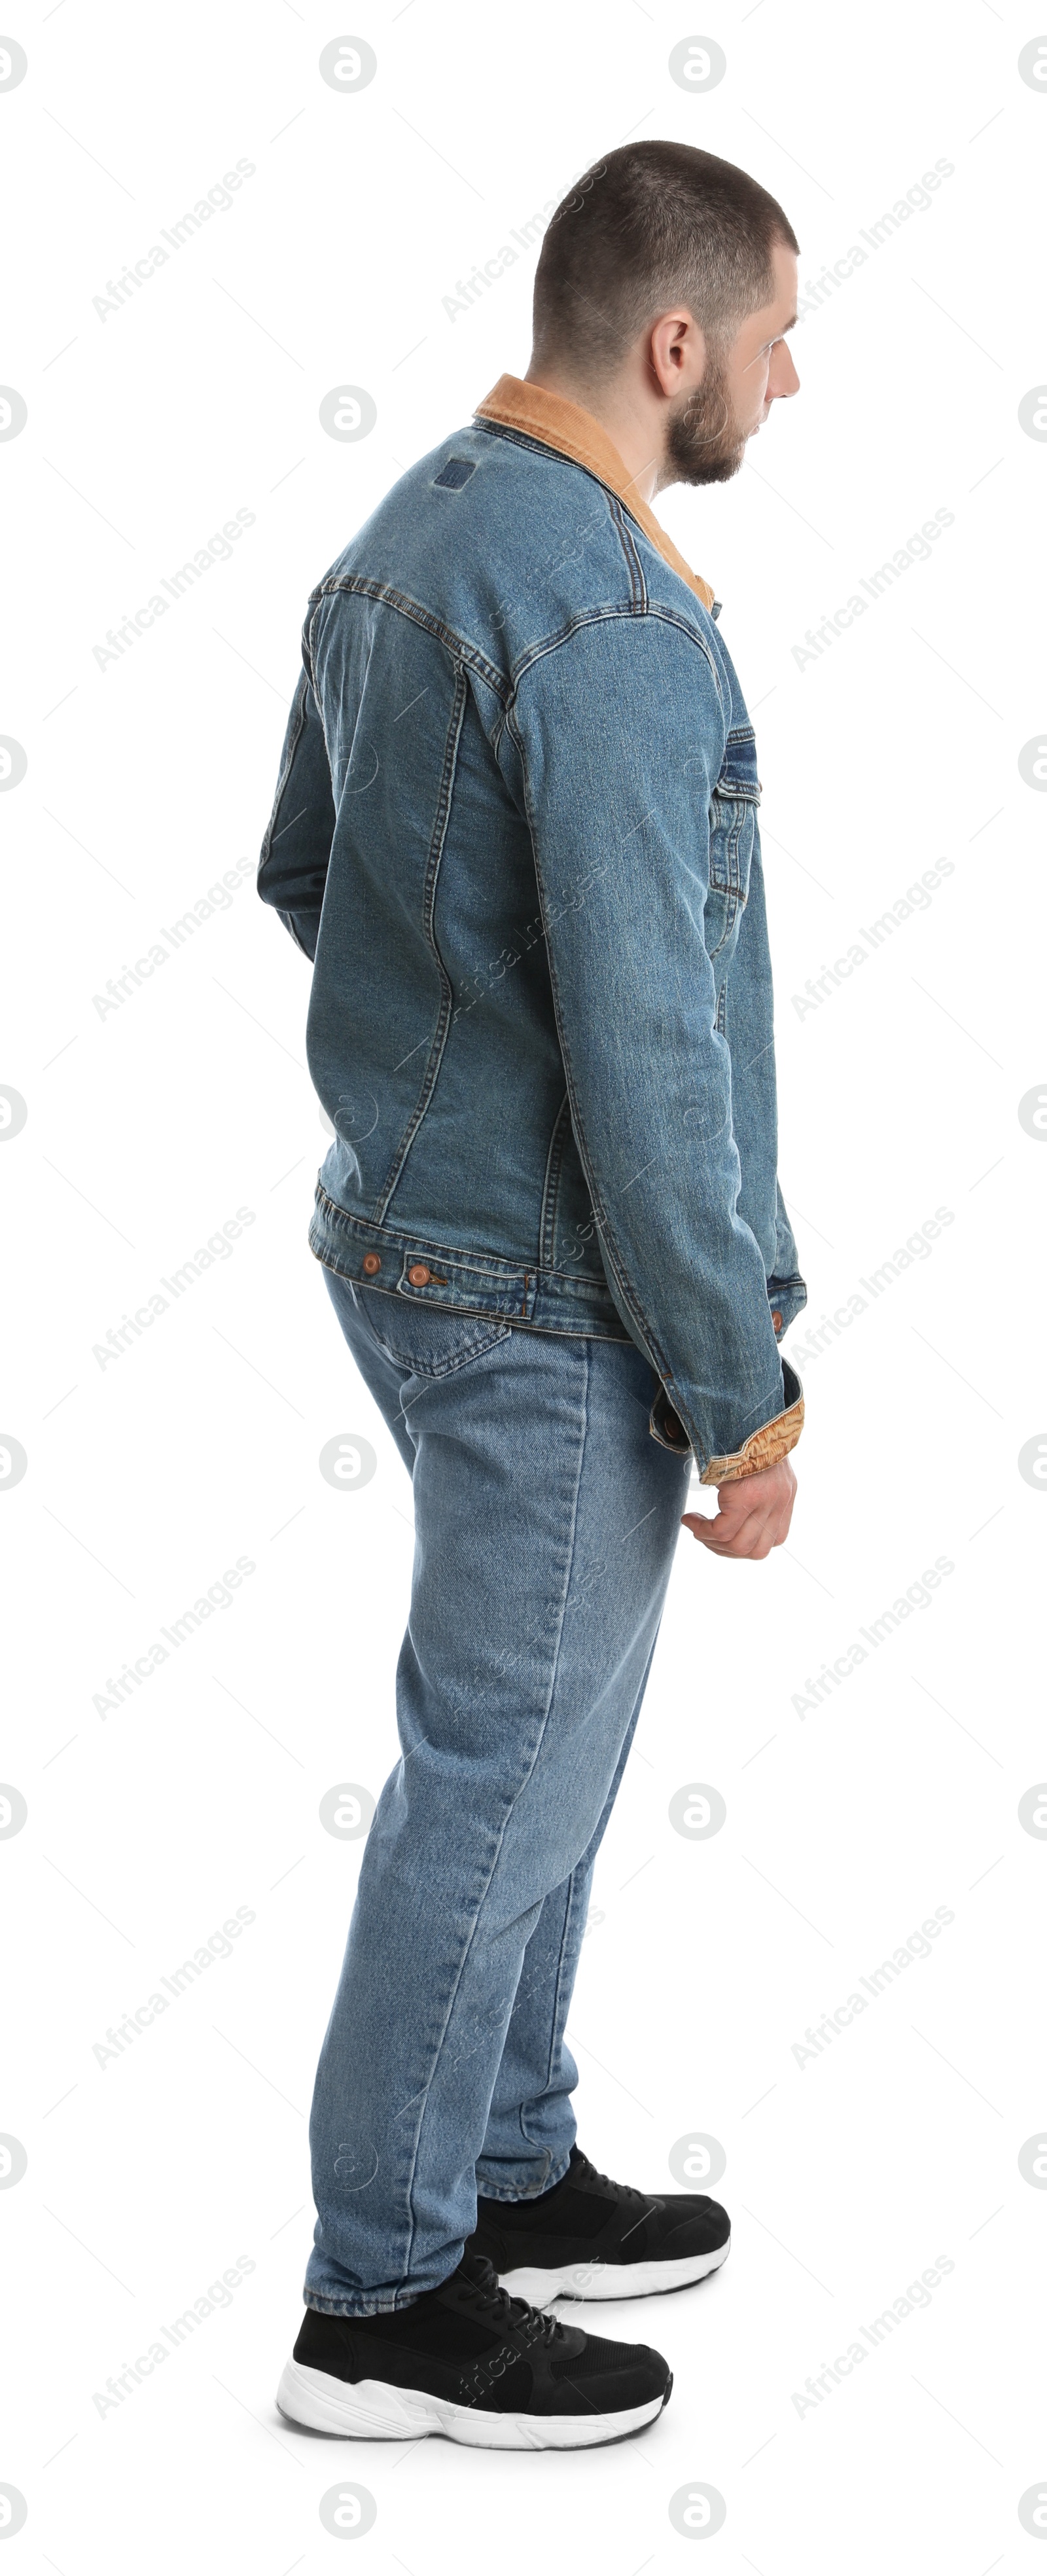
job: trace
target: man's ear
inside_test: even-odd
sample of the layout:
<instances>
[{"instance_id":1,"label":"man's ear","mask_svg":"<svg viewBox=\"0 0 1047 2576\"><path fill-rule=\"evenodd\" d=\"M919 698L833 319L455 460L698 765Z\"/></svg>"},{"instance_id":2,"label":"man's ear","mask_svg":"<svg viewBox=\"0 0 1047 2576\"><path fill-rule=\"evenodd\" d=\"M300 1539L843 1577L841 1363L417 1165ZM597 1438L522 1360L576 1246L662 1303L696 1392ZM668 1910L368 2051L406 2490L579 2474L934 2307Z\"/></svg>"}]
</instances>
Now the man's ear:
<instances>
[{"instance_id":1,"label":"man's ear","mask_svg":"<svg viewBox=\"0 0 1047 2576\"><path fill-rule=\"evenodd\" d=\"M659 317L652 327L649 338L649 364L655 381L664 396L673 397L685 384L692 387L698 383L705 370L706 348L704 335L686 307L678 307Z\"/></svg>"}]
</instances>

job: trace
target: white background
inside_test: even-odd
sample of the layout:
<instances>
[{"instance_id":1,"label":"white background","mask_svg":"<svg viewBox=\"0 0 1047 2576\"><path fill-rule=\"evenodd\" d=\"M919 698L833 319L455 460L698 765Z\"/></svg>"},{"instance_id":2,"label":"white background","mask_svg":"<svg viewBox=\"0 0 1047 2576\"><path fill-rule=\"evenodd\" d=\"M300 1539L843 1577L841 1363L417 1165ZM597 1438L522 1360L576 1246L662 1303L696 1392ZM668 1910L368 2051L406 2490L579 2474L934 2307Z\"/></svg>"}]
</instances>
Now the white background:
<instances>
[{"instance_id":1,"label":"white background","mask_svg":"<svg viewBox=\"0 0 1047 2576\"><path fill-rule=\"evenodd\" d=\"M698 2479L727 2501L707 2563L772 2576L1038 2567L1017 2499L1047 2472L1040 2351L1047 2196L1022 2180L1017 2153L1047 2114L1037 1955L1047 1854L1016 1813L1046 1751L1035 1657L1009 1658L1046 1505L1016 1462L1047 1421L1042 1362L1032 1350L1033 1232L1047 1161L1016 1105L1044 1082L1042 818L1017 756L1046 719L1035 562L1047 451L1017 420L1044 364L1040 180L1047 101L1016 69L1038 22L973 0L856 13L768 0L690 20L660 3L370 6L359 20L284 0L192 0L173 13L68 0L10 19L29 71L1 100L6 306L0 373L29 406L22 434L0 446L8 594L0 731L25 746L27 775L0 803L7 982L0 1077L29 1107L0 1155L7 1224L4 1424L29 1461L0 1500L8 1558L6 1777L29 1816L1 1845L9 1999L0 2126L27 2149L25 2178L0 2193L8 2357L0 2474L28 2503L11 2568L287 2571L341 2563L317 2504L344 2471L378 2506L359 2559L381 2571L587 2564L610 2576L691 2564L668 2501ZM586 2314L596 2329L657 2342L677 2373L670 2409L638 2444L565 2458L321 2443L282 2424L272 2394L295 2331L311 2227L305 2117L362 1849L321 1829L320 1797L345 1779L377 1792L396 1754L393 1681L412 1553L408 1480L343 1347L305 1232L323 1136L303 1057L308 966L246 884L153 978L102 1017L93 999L262 837L311 586L392 481L528 356L532 252L453 316L443 300L598 154L634 133L693 140L745 165L784 202L811 282L943 157L954 172L792 335L801 379L728 487L665 496L664 523L714 588L758 736L777 999L784 1179L811 1294L794 1346L942 1205L954 1222L802 1370L809 1404L792 1541L762 1567L717 1564L683 1537L637 1746L601 1858L573 2014L582 2144L613 2174L659 2190L689 2123L723 2142L736 2245L724 2273L689 2296ZM239 508L255 514L232 556L104 669L91 650ZM791 649L939 508L954 515L932 555L803 669ZM850 981L802 1017L791 999L943 853L955 872ZM239 1905L255 1913L228 1957L104 2065L92 2049ZM256 167L232 204L104 319L92 302L242 156ZM801 2065L793 2045L940 1906L956 1919L862 2017ZM233 1600L106 1715L95 1697L241 1555L255 1564ZM243 2253L256 2268L165 2364L101 2415L93 2397ZM94 1349L242 1205L256 1218L233 1248L104 1368ZM803 1715L793 1699L940 1556L954 1564L932 1599ZM811 2409L792 2397L942 2253L952 2274ZM320 1478L322 1443L355 1430L378 1450L377 1475L354 1495ZM378 424L356 445L325 436L317 408L340 382L370 390ZM668 1800L692 1780L720 1788L727 1823L705 1844L673 1831ZM354 96L320 80L321 45L355 32L375 49L377 76ZM704 96L670 79L670 48L704 32L725 49L727 76Z\"/></svg>"}]
</instances>

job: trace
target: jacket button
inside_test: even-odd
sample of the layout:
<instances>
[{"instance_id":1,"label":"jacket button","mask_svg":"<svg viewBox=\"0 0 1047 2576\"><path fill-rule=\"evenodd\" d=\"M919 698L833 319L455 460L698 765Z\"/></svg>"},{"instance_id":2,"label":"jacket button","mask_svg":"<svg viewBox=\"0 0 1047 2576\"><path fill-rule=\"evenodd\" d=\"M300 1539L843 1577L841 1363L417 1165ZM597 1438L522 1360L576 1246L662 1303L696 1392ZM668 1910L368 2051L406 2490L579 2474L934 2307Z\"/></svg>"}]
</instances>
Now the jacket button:
<instances>
[{"instance_id":1,"label":"jacket button","mask_svg":"<svg viewBox=\"0 0 1047 2576\"><path fill-rule=\"evenodd\" d=\"M429 1269L425 1264L417 1263L410 1266L407 1276L410 1283L419 1288L429 1283L431 1274Z\"/></svg>"},{"instance_id":2,"label":"jacket button","mask_svg":"<svg viewBox=\"0 0 1047 2576\"><path fill-rule=\"evenodd\" d=\"M663 1418L663 1427L671 1439L680 1436L682 1427L677 1416L671 1412L666 1412Z\"/></svg>"},{"instance_id":3,"label":"jacket button","mask_svg":"<svg viewBox=\"0 0 1047 2576\"><path fill-rule=\"evenodd\" d=\"M782 1314L780 1310L773 1310L771 1318L773 1327L776 1333L781 1329L782 1323Z\"/></svg>"},{"instance_id":4,"label":"jacket button","mask_svg":"<svg viewBox=\"0 0 1047 2576\"><path fill-rule=\"evenodd\" d=\"M381 1269L381 1258L374 1252L369 1252L364 1256L362 1267L365 1274L370 1276L375 1274Z\"/></svg>"}]
</instances>

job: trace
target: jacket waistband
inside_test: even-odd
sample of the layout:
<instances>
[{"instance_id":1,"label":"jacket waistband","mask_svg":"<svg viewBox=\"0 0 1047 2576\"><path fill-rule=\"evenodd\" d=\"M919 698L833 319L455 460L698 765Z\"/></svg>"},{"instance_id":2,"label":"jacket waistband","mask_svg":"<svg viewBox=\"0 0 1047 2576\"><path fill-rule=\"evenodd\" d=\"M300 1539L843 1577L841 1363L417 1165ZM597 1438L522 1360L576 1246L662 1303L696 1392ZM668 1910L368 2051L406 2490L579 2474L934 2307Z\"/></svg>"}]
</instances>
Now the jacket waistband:
<instances>
[{"instance_id":1,"label":"jacket waistband","mask_svg":"<svg viewBox=\"0 0 1047 2576\"><path fill-rule=\"evenodd\" d=\"M410 1234L351 1214L331 1200L318 1180L309 1236L310 1248L323 1265L344 1277L398 1296L413 1304L495 1316L534 1330L595 1336L625 1342L631 1339L608 1291L599 1284L538 1266L522 1266L478 1250L450 1247L423 1234Z\"/></svg>"}]
</instances>

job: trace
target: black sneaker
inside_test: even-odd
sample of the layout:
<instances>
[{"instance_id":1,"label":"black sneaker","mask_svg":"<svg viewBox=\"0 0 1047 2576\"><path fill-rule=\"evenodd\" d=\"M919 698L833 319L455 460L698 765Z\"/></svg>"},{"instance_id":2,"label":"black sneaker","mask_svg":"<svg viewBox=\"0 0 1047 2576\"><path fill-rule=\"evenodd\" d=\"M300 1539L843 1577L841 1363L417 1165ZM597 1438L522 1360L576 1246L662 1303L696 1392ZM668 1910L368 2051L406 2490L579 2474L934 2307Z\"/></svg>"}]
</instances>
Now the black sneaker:
<instances>
[{"instance_id":1,"label":"black sneaker","mask_svg":"<svg viewBox=\"0 0 1047 2576\"><path fill-rule=\"evenodd\" d=\"M654 2196L614 2182L599 2173L576 2145L566 2174L548 2192L524 2202L478 2198L478 2224L466 2250L486 2256L509 2291L543 2306L559 2296L591 2300L619 2300L682 2288L697 2282L723 2263L730 2249L730 2220L722 2206L702 2195Z\"/></svg>"},{"instance_id":2,"label":"black sneaker","mask_svg":"<svg viewBox=\"0 0 1047 2576\"><path fill-rule=\"evenodd\" d=\"M440 2286L399 2311L366 2317L328 2315L309 2308L277 2393L277 2405L290 2422L318 2431L355 2438L409 2440L437 2432L465 2445L523 2450L588 2447L617 2441L653 2422L669 2398L673 2378L664 2357L644 2345L626 2345L595 2338L504 2293L487 2261L467 2250L457 2270Z\"/></svg>"}]
</instances>

